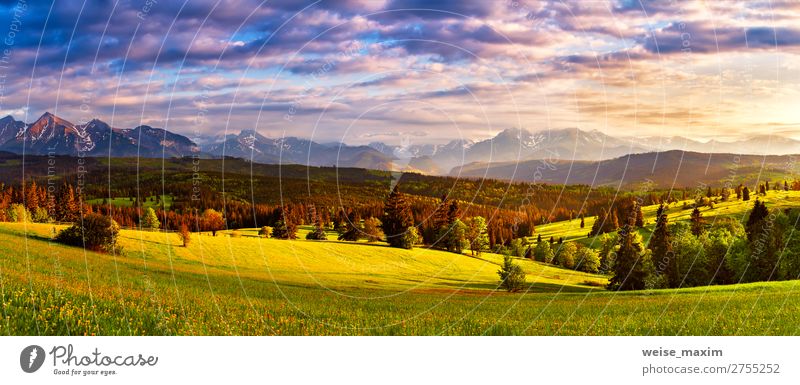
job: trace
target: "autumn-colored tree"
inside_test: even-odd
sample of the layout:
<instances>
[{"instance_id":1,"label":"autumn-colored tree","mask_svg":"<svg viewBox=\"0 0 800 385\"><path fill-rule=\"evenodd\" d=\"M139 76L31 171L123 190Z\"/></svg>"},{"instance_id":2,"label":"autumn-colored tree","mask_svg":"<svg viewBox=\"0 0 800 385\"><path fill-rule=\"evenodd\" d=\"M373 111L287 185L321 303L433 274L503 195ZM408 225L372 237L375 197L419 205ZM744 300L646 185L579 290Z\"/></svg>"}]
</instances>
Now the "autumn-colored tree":
<instances>
[{"instance_id":1,"label":"autumn-colored tree","mask_svg":"<svg viewBox=\"0 0 800 385\"><path fill-rule=\"evenodd\" d=\"M225 220L222 214L213 209L206 209L203 213L201 217L202 224L205 231L212 231L212 236L216 236L217 231L224 229L225 225Z\"/></svg>"}]
</instances>

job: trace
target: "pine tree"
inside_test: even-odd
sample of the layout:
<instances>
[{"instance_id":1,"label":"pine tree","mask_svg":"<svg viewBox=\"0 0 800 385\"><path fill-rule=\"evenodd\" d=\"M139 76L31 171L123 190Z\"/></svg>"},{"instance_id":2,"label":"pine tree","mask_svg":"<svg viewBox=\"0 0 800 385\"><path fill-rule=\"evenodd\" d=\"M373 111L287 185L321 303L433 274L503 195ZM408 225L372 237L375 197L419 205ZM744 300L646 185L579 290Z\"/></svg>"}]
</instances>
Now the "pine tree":
<instances>
[{"instance_id":1,"label":"pine tree","mask_svg":"<svg viewBox=\"0 0 800 385\"><path fill-rule=\"evenodd\" d=\"M614 275L609 282L609 289L614 290L640 290L645 288L645 281L647 277L647 255L638 233L631 224L625 224L618 232L619 249L616 255L613 270Z\"/></svg>"},{"instance_id":2,"label":"pine tree","mask_svg":"<svg viewBox=\"0 0 800 385\"><path fill-rule=\"evenodd\" d=\"M765 231L764 229L763 222L769 216L769 212L765 204L758 199L756 199L753 207L746 223L745 228L748 240L748 241L752 242L757 239L759 235Z\"/></svg>"},{"instance_id":3,"label":"pine tree","mask_svg":"<svg viewBox=\"0 0 800 385\"><path fill-rule=\"evenodd\" d=\"M787 181L784 181L784 185L783 187L784 191L789 191L789 187Z\"/></svg>"},{"instance_id":4,"label":"pine tree","mask_svg":"<svg viewBox=\"0 0 800 385\"><path fill-rule=\"evenodd\" d=\"M356 242L362 235L361 224L361 219L356 211L351 210L347 217L347 222L345 225L345 231L337 238L340 240Z\"/></svg>"},{"instance_id":5,"label":"pine tree","mask_svg":"<svg viewBox=\"0 0 800 385\"><path fill-rule=\"evenodd\" d=\"M384 205L384 212L381 220L384 233L390 246L394 247L411 248L413 244L407 235L411 228L415 230L412 213L411 212L410 205L406 200L404 195L399 190L398 185L395 185L388 197Z\"/></svg>"},{"instance_id":6,"label":"pine tree","mask_svg":"<svg viewBox=\"0 0 800 385\"><path fill-rule=\"evenodd\" d=\"M711 186L708 186L706 196L707 198L711 198L713 195L713 194Z\"/></svg>"},{"instance_id":7,"label":"pine tree","mask_svg":"<svg viewBox=\"0 0 800 385\"><path fill-rule=\"evenodd\" d=\"M656 266L656 272L665 275L668 283L670 287L676 287L679 282L679 277L677 261L673 252L671 236L668 225L668 217L662 204L658 207L656 223L654 230L648 245L648 247L652 252L652 256L653 262Z\"/></svg>"},{"instance_id":8,"label":"pine tree","mask_svg":"<svg viewBox=\"0 0 800 385\"><path fill-rule=\"evenodd\" d=\"M704 232L704 221L698 207L695 207L690 216L690 222L691 230L692 234L698 237Z\"/></svg>"},{"instance_id":9,"label":"pine tree","mask_svg":"<svg viewBox=\"0 0 800 385\"><path fill-rule=\"evenodd\" d=\"M640 228L645 226L644 225L644 216L643 214L641 205L637 202L635 204L635 226Z\"/></svg>"},{"instance_id":10,"label":"pine tree","mask_svg":"<svg viewBox=\"0 0 800 385\"><path fill-rule=\"evenodd\" d=\"M749 190L747 186L744 186L742 190L742 201L749 201L750 199L750 194Z\"/></svg>"},{"instance_id":11,"label":"pine tree","mask_svg":"<svg viewBox=\"0 0 800 385\"><path fill-rule=\"evenodd\" d=\"M30 186L29 184L25 190L25 206L28 210L32 212L39 207L39 193L37 185L35 181L31 181Z\"/></svg>"},{"instance_id":12,"label":"pine tree","mask_svg":"<svg viewBox=\"0 0 800 385\"><path fill-rule=\"evenodd\" d=\"M57 220L65 222L75 222L79 216L79 206L76 200L75 193L73 187L65 181L62 186L58 200L58 204L56 208L56 212Z\"/></svg>"},{"instance_id":13,"label":"pine tree","mask_svg":"<svg viewBox=\"0 0 800 385\"><path fill-rule=\"evenodd\" d=\"M581 214L580 219L580 228L584 229L583 228L585 227L584 216L585 215Z\"/></svg>"},{"instance_id":14,"label":"pine tree","mask_svg":"<svg viewBox=\"0 0 800 385\"><path fill-rule=\"evenodd\" d=\"M151 229L155 230L160 228L160 222L157 215L153 209L154 208L147 208L144 216L143 216L141 224L142 228Z\"/></svg>"}]
</instances>

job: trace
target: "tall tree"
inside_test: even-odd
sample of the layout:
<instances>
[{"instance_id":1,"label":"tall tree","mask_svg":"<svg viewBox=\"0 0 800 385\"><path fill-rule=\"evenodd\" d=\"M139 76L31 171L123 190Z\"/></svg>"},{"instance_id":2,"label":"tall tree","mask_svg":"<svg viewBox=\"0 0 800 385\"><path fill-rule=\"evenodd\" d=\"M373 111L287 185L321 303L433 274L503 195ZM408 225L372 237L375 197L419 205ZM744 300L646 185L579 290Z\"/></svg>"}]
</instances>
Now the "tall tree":
<instances>
[{"instance_id":1,"label":"tall tree","mask_svg":"<svg viewBox=\"0 0 800 385\"><path fill-rule=\"evenodd\" d=\"M613 270L613 276L609 282L609 289L614 290L640 290L645 288L645 281L647 277L647 270L648 256L642 243L641 236L629 222L621 228L618 233L619 248L614 261Z\"/></svg>"},{"instance_id":2,"label":"tall tree","mask_svg":"<svg viewBox=\"0 0 800 385\"><path fill-rule=\"evenodd\" d=\"M466 239L469 243L469 247L472 255L480 255L481 252L489 246L489 241L487 233L487 227L486 220L480 216L474 216L468 220Z\"/></svg>"},{"instance_id":3,"label":"tall tree","mask_svg":"<svg viewBox=\"0 0 800 385\"><path fill-rule=\"evenodd\" d=\"M745 230L747 235L748 241L752 242L757 239L760 234L764 232L766 228L763 224L769 215L769 212L765 204L757 198L754 203L754 205L749 215L745 226Z\"/></svg>"},{"instance_id":4,"label":"tall tree","mask_svg":"<svg viewBox=\"0 0 800 385\"><path fill-rule=\"evenodd\" d=\"M358 241L362 234L361 223L361 219L358 214L355 210L351 210L347 217L347 221L345 225L346 230L338 237L339 240L350 241Z\"/></svg>"},{"instance_id":5,"label":"tall tree","mask_svg":"<svg viewBox=\"0 0 800 385\"><path fill-rule=\"evenodd\" d=\"M662 204L658 207L656 223L654 230L649 242L648 247L652 253L652 258L657 273L665 276L670 287L675 287L672 282L677 282L680 278L678 274L678 267L676 259L672 249L672 243L670 231L668 225L668 217Z\"/></svg>"},{"instance_id":6,"label":"tall tree","mask_svg":"<svg viewBox=\"0 0 800 385\"><path fill-rule=\"evenodd\" d=\"M141 220L141 224L142 228L156 230L160 228L160 222L158 217L155 211L151 208L147 208L145 214Z\"/></svg>"},{"instance_id":7,"label":"tall tree","mask_svg":"<svg viewBox=\"0 0 800 385\"><path fill-rule=\"evenodd\" d=\"M704 232L704 220L700 211L698 207L695 207L690 216L690 222L691 230L692 234L698 237Z\"/></svg>"},{"instance_id":8,"label":"tall tree","mask_svg":"<svg viewBox=\"0 0 800 385\"><path fill-rule=\"evenodd\" d=\"M409 240L406 236L410 230L410 228L414 228L413 216L411 212L410 205L406 200L404 195L399 190L398 185L395 185L385 202L383 216L381 220L384 233L390 246L395 247L409 248L413 247L413 243L409 245Z\"/></svg>"}]
</instances>

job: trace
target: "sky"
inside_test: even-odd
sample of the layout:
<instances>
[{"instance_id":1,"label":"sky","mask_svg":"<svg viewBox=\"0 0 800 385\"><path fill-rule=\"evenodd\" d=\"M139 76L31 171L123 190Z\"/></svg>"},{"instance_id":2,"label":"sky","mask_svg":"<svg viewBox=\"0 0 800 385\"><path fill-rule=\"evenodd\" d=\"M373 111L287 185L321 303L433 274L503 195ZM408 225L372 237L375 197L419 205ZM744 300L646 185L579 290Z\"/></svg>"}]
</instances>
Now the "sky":
<instances>
[{"instance_id":1,"label":"sky","mask_svg":"<svg viewBox=\"0 0 800 385\"><path fill-rule=\"evenodd\" d=\"M800 138L800 1L778 1L501 0L491 1L357 0L324 1L250 0L5 1L0 6L0 113L31 123L47 110L76 124L97 118L124 129L142 124L165 128L201 142L248 129L269 137L293 136L357 144L380 141L392 144L441 143L456 139L484 140L505 129L518 127L533 131L574 128L630 137L678 135L700 140L735 140L762 133Z\"/></svg>"}]
</instances>

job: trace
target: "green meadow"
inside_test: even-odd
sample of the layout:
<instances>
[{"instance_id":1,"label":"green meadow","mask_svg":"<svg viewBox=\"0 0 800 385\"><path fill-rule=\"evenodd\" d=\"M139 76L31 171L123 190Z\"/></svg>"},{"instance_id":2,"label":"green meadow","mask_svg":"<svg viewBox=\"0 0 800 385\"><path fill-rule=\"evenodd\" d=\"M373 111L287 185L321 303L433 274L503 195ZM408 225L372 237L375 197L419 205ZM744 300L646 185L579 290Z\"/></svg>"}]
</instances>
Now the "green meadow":
<instances>
[{"instance_id":1,"label":"green meadow","mask_svg":"<svg viewBox=\"0 0 800 385\"><path fill-rule=\"evenodd\" d=\"M523 259L516 260L527 272L527 288L521 294L497 290L500 255L485 253L478 257L419 248L408 250L390 248L382 244L338 242L331 232L328 241L259 239L256 228L222 232L213 238L209 233L193 234L190 247L183 247L175 233L121 230L119 243L123 250L114 254L100 254L51 242L51 234L61 228L46 224L4 223L0 225L0 290L2 294L0 334L7 335L794 335L800 333L800 286L794 281L637 292L608 292L603 287L609 277L578 272ZM542 226L536 231L581 241L591 224L587 217L586 231L571 229L579 220ZM716 205L716 215L739 215L750 205L735 202ZM773 192L766 198L786 203L798 198L796 193ZM678 203L669 213L677 218L685 214ZM645 216L652 219L654 208L647 206ZM298 235L302 239L308 229L303 227Z\"/></svg>"}]
</instances>

